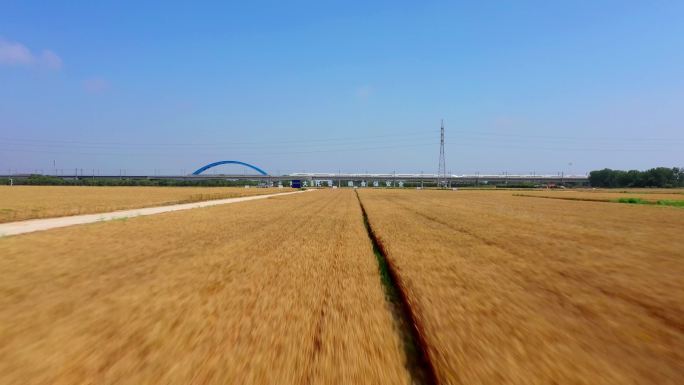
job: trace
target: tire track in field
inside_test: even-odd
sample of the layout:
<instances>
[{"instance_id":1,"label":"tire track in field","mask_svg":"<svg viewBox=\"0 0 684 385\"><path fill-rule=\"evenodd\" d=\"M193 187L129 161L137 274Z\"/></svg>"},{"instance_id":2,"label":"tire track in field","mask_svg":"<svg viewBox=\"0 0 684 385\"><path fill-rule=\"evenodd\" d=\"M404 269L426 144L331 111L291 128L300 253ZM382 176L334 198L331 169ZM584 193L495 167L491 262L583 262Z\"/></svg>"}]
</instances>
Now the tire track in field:
<instances>
[{"instance_id":1,"label":"tire track in field","mask_svg":"<svg viewBox=\"0 0 684 385\"><path fill-rule=\"evenodd\" d=\"M428 385L439 384L434 366L430 358L428 347L423 327L410 305L406 291L394 267L387 257L385 249L380 241L376 236L370 225L366 211L357 191L354 191L361 209L365 227L373 246L373 250L376 256L383 286L395 323L404 343L404 348L407 361L406 366L412 378L414 384L423 384Z\"/></svg>"}]
</instances>

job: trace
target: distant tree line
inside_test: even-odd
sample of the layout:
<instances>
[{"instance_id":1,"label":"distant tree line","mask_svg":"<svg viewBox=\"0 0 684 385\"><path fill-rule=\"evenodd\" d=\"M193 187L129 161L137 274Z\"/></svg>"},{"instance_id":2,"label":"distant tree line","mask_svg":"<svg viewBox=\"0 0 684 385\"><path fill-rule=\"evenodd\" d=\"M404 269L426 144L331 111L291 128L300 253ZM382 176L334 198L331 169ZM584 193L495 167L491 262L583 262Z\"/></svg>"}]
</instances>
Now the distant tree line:
<instances>
[{"instance_id":1,"label":"distant tree line","mask_svg":"<svg viewBox=\"0 0 684 385\"><path fill-rule=\"evenodd\" d=\"M213 179L203 180L188 180L162 179L132 179L123 178L119 179L82 177L77 179L64 179L59 177L35 174L25 178L12 178L12 184L17 185L53 185L76 186L186 186L209 187L222 187L252 185L258 185L258 181L232 180ZM0 185L10 185L10 179L8 178L0 178Z\"/></svg>"},{"instance_id":2,"label":"distant tree line","mask_svg":"<svg viewBox=\"0 0 684 385\"><path fill-rule=\"evenodd\" d=\"M658 167L643 171L635 170L624 171L620 170L605 169L590 172L589 177L590 185L594 187L658 187L662 188L679 187L684 187L684 168L676 168Z\"/></svg>"}]
</instances>

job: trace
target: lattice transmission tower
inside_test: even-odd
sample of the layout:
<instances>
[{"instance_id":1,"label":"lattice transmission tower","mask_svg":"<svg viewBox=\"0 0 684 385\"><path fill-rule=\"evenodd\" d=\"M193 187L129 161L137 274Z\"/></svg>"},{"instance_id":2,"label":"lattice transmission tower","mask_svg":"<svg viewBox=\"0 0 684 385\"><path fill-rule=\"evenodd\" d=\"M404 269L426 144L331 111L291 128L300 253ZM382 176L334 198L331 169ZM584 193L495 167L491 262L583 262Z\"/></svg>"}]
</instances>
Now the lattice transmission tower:
<instances>
[{"instance_id":1,"label":"lattice transmission tower","mask_svg":"<svg viewBox=\"0 0 684 385\"><path fill-rule=\"evenodd\" d=\"M442 188L446 188L448 183L446 169L445 161L444 142L444 124L442 118L441 124L440 147L439 163L438 174L438 186Z\"/></svg>"}]
</instances>

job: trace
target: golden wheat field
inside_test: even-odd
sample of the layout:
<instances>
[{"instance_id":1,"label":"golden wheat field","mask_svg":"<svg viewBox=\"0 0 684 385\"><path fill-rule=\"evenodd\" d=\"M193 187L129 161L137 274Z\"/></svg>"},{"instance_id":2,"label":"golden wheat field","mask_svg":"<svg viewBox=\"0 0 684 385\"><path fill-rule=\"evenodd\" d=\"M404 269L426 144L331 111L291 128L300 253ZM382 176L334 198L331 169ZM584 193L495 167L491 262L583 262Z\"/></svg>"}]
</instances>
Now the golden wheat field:
<instances>
[{"instance_id":1,"label":"golden wheat field","mask_svg":"<svg viewBox=\"0 0 684 385\"><path fill-rule=\"evenodd\" d=\"M367 212L370 224L396 271L424 334L430 359L434 365L441 383L452 384L679 384L684 376L684 285L684 210L672 207L637 206L516 197L509 194L474 191L402 191L362 190L359 194Z\"/></svg>"},{"instance_id":2,"label":"golden wheat field","mask_svg":"<svg viewBox=\"0 0 684 385\"><path fill-rule=\"evenodd\" d=\"M378 269L353 191L341 190L333 192L316 192L126 220L107 222L0 239L0 294L0 384L349 384L410 383L401 341L395 330L378 274Z\"/></svg>"},{"instance_id":3,"label":"golden wheat field","mask_svg":"<svg viewBox=\"0 0 684 385\"><path fill-rule=\"evenodd\" d=\"M97 223L0 238L0 385L9 384L490 384L679 384L684 376L684 215L682 208L519 197L513 191L328 189L255 201ZM371 238L379 244L374 254Z\"/></svg>"},{"instance_id":4,"label":"golden wheat field","mask_svg":"<svg viewBox=\"0 0 684 385\"><path fill-rule=\"evenodd\" d=\"M157 206L217 199L291 191L291 189L261 188L213 187L116 187L82 186L0 186L0 223L31 219L86 214L153 206Z\"/></svg>"}]
</instances>

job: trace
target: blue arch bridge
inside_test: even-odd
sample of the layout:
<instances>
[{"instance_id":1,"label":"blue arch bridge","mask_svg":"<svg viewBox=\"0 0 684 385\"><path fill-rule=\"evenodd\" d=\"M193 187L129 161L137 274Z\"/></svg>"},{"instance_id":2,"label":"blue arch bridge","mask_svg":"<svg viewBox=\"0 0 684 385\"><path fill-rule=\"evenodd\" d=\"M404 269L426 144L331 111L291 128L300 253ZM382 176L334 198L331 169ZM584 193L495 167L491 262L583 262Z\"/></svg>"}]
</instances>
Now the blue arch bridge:
<instances>
[{"instance_id":1,"label":"blue arch bridge","mask_svg":"<svg viewBox=\"0 0 684 385\"><path fill-rule=\"evenodd\" d=\"M268 175L265 171L258 167L241 161L225 160L227 161L219 161L208 164L198 169L191 174L194 175L199 175L203 172L209 169L220 165L231 164L235 164L244 166L252 169L256 171L261 175L265 176Z\"/></svg>"}]
</instances>

